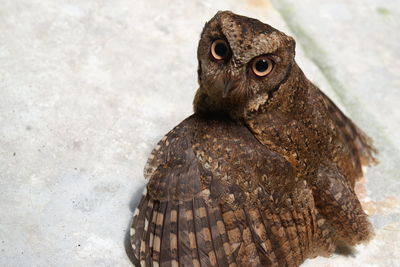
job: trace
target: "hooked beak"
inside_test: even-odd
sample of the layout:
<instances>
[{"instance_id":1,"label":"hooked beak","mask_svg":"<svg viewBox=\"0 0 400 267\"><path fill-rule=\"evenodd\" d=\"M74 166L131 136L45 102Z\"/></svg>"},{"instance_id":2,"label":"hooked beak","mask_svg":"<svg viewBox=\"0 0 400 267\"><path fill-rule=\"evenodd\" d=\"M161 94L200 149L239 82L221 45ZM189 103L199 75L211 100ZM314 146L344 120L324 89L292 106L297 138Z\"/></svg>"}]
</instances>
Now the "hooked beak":
<instances>
[{"instance_id":1,"label":"hooked beak","mask_svg":"<svg viewBox=\"0 0 400 267\"><path fill-rule=\"evenodd\" d=\"M222 97L225 98L233 91L237 88L238 84L238 78L234 76L229 75L228 77L227 75L223 81L223 88Z\"/></svg>"},{"instance_id":2,"label":"hooked beak","mask_svg":"<svg viewBox=\"0 0 400 267\"><path fill-rule=\"evenodd\" d=\"M227 79L224 83L223 94L223 98L226 98L230 91L232 90L234 82L230 79L228 81Z\"/></svg>"}]
</instances>

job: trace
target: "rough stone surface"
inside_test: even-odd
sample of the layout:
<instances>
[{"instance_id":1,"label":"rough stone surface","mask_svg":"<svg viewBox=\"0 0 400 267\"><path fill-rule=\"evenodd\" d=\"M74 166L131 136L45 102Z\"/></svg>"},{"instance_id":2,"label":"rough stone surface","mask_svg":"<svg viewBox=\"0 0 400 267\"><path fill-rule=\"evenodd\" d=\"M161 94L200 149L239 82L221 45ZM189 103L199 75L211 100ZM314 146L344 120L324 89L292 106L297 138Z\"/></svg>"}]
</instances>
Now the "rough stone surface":
<instances>
[{"instance_id":1,"label":"rough stone surface","mask_svg":"<svg viewBox=\"0 0 400 267\"><path fill-rule=\"evenodd\" d=\"M0 266L129 266L130 262L125 252L124 241L132 213L145 184L142 169L151 149L160 137L192 112L191 103L196 87L196 46L202 26L216 11L228 9L241 14L258 18L294 36L298 44L297 60L310 79L315 82L376 140L381 164L369 170L365 183L358 186L364 205L376 229L376 238L368 245L358 247L355 257L334 256L328 259L320 258L307 261L304 266L395 266L399 263L400 217L399 202L400 182L399 167L400 123L400 80L399 3L394 1L315 1L274 1L274 5L263 0L233 1L137 1L119 0L111 1L45 0L41 1L3 0L0 12L0 232Z\"/></svg>"}]
</instances>

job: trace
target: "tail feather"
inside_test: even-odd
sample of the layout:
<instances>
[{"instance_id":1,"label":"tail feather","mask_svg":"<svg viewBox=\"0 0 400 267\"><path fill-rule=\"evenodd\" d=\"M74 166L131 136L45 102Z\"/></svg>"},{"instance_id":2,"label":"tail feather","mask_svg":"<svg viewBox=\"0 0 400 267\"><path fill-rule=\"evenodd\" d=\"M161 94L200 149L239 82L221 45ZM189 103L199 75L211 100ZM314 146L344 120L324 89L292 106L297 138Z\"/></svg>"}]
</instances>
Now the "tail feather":
<instances>
[{"instance_id":1,"label":"tail feather","mask_svg":"<svg viewBox=\"0 0 400 267\"><path fill-rule=\"evenodd\" d=\"M134 216L131 232L131 241L135 256L142 266L226 266L230 267L245 266L298 266L310 253L309 243L313 244L314 234L317 230L309 225L318 227L307 211L285 210L275 213L268 209L233 207L225 204L215 205L209 203L199 196L191 200L178 202L153 200L149 194L141 199L138 209Z\"/></svg>"},{"instance_id":2,"label":"tail feather","mask_svg":"<svg viewBox=\"0 0 400 267\"><path fill-rule=\"evenodd\" d=\"M134 215L131 229L130 230L131 244L133 249L134 255L138 260L140 256L140 247L141 243L142 235L144 231L145 219L145 215L148 207L149 201L149 197L143 196L141 199L139 204L134 213Z\"/></svg>"}]
</instances>

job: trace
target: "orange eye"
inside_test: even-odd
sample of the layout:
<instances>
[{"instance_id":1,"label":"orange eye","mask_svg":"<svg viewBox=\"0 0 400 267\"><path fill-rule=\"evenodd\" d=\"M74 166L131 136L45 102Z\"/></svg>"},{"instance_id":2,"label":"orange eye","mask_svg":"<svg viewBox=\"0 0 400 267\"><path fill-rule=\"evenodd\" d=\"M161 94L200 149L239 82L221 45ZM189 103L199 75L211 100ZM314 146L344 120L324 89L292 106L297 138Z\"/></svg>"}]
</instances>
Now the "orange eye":
<instances>
[{"instance_id":1,"label":"orange eye","mask_svg":"<svg viewBox=\"0 0 400 267\"><path fill-rule=\"evenodd\" d=\"M211 54L214 59L218 60L222 60L226 59L229 55L230 50L228 45L226 41L221 39L218 39L214 41L211 46Z\"/></svg>"},{"instance_id":2,"label":"orange eye","mask_svg":"<svg viewBox=\"0 0 400 267\"><path fill-rule=\"evenodd\" d=\"M251 66L251 68L254 74L259 77L263 77L267 75L272 71L273 67L273 61L266 56L260 56L252 61Z\"/></svg>"}]
</instances>

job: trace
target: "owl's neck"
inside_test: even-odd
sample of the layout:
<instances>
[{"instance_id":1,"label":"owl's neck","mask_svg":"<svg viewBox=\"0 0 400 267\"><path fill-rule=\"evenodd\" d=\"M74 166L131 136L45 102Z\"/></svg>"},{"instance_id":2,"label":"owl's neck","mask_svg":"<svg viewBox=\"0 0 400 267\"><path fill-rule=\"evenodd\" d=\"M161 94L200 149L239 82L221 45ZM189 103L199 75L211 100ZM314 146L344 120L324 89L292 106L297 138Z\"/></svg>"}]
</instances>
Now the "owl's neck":
<instances>
[{"instance_id":1,"label":"owl's neck","mask_svg":"<svg viewBox=\"0 0 400 267\"><path fill-rule=\"evenodd\" d=\"M193 103L194 112L202 116L209 117L228 117L231 119L238 121L240 120L239 117L243 117L242 115L245 108L245 102L237 101L232 101L232 99L227 99L216 97L211 97L205 92L206 90L200 86L196 93Z\"/></svg>"},{"instance_id":2,"label":"owl's neck","mask_svg":"<svg viewBox=\"0 0 400 267\"><path fill-rule=\"evenodd\" d=\"M251 120L258 116L269 113L280 113L296 120L314 120L315 110L321 107L323 101L314 101L311 96L318 93L319 89L310 82L296 63L295 63L292 68L291 72L286 81L279 86L273 93L260 95L248 102L243 115L244 120Z\"/></svg>"},{"instance_id":3,"label":"owl's neck","mask_svg":"<svg viewBox=\"0 0 400 267\"><path fill-rule=\"evenodd\" d=\"M319 98L320 92L305 76L299 67L295 64L289 77L272 95L249 104L244 120L245 123L259 141L274 151L283 156L297 168L299 172L305 175L313 171L318 164L322 157L319 152L328 150L334 132L330 130L330 120L327 115L322 99Z\"/></svg>"}]
</instances>

